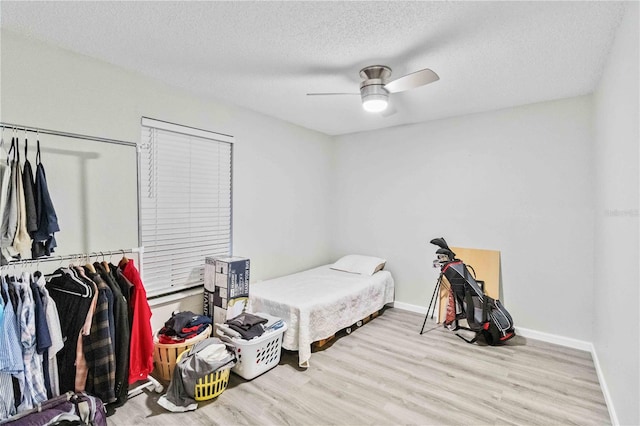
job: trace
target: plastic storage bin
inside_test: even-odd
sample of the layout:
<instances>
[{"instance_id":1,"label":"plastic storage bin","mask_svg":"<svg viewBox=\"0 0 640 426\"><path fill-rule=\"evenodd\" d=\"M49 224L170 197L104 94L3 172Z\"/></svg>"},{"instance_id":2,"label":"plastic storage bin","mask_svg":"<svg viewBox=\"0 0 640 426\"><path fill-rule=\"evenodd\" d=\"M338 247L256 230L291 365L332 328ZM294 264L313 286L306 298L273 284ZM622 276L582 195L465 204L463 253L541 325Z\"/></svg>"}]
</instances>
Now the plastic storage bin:
<instances>
[{"instance_id":1,"label":"plastic storage bin","mask_svg":"<svg viewBox=\"0 0 640 426\"><path fill-rule=\"evenodd\" d=\"M283 335L287 328L286 322L282 327L276 330L268 332L259 337L249 340L245 340L237 338L232 338L224 334L224 331L217 328L219 338L224 341L233 345L236 356L236 364L231 370L246 380L250 380L260 375L274 367L279 363L281 355L281 347Z\"/></svg>"},{"instance_id":2,"label":"plastic storage bin","mask_svg":"<svg viewBox=\"0 0 640 426\"><path fill-rule=\"evenodd\" d=\"M229 381L230 369L226 368L227 369L220 370L216 372L210 373L205 376L198 379L195 386L194 393L194 399L197 401L204 401L212 399L221 394L227 387ZM176 364L181 359L182 355L188 352L188 350L183 351L176 360Z\"/></svg>"},{"instance_id":3,"label":"plastic storage bin","mask_svg":"<svg viewBox=\"0 0 640 426\"><path fill-rule=\"evenodd\" d=\"M212 328L210 324L202 333L190 339L185 340L185 342L173 344L167 344L159 343L158 335L157 331L154 337L154 375L159 379L166 381L170 381L178 358L185 351L189 349L195 344L211 336Z\"/></svg>"}]
</instances>

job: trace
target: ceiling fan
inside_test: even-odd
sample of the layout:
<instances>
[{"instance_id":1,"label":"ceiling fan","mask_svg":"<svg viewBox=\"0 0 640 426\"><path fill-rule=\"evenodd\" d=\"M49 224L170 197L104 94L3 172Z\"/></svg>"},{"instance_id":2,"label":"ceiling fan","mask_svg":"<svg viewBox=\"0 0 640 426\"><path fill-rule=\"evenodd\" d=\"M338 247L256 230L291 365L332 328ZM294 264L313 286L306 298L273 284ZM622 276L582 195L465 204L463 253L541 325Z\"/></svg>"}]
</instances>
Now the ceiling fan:
<instances>
[{"instance_id":1,"label":"ceiling fan","mask_svg":"<svg viewBox=\"0 0 640 426\"><path fill-rule=\"evenodd\" d=\"M363 108L369 112L382 112L386 110L388 106L389 94L400 92L416 88L439 80L439 76L433 71L427 68L408 74L393 80L389 81L392 72L391 68L383 65L372 65L362 69L359 73L363 80L360 84L360 93L307 93L308 96L335 95L354 95L358 94L361 96Z\"/></svg>"}]
</instances>

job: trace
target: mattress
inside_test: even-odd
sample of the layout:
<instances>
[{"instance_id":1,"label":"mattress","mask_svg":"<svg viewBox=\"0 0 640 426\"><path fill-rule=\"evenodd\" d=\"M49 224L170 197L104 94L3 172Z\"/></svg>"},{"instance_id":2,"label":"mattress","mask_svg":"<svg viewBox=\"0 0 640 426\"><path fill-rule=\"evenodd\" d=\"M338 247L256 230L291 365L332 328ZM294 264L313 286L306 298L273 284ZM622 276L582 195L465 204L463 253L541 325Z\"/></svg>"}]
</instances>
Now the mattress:
<instances>
[{"instance_id":1,"label":"mattress","mask_svg":"<svg viewBox=\"0 0 640 426\"><path fill-rule=\"evenodd\" d=\"M308 367L311 354L311 344L315 341L328 338L340 330L353 324L383 307L394 300L394 281L390 272L384 270L368 276L329 269L330 264L305 271L253 284L250 291L250 304L252 312L264 312L284 319L288 327L283 337L282 347L288 350L298 351L300 367Z\"/></svg>"}]
</instances>

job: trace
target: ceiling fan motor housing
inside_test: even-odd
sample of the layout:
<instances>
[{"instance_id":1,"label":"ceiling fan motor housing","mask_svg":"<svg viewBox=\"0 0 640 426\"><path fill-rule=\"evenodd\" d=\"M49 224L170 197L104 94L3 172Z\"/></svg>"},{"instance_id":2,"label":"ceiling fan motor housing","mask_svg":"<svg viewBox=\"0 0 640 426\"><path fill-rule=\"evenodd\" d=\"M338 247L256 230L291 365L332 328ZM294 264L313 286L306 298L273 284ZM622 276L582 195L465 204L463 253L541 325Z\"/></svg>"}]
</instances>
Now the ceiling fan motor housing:
<instances>
[{"instance_id":1,"label":"ceiling fan motor housing","mask_svg":"<svg viewBox=\"0 0 640 426\"><path fill-rule=\"evenodd\" d=\"M373 111L385 109L388 102L389 93L384 86L391 74L391 69L385 66L379 66L377 65L364 68L360 71L360 75L363 79L360 85L360 90L363 106L367 109ZM366 105L374 105L372 109L368 109Z\"/></svg>"},{"instance_id":2,"label":"ceiling fan motor housing","mask_svg":"<svg viewBox=\"0 0 640 426\"><path fill-rule=\"evenodd\" d=\"M388 100L389 92L384 88L384 84L380 83L376 83L377 80L367 82L363 82L360 89L362 101L364 102L370 100ZM366 85L363 83L367 83Z\"/></svg>"}]
</instances>

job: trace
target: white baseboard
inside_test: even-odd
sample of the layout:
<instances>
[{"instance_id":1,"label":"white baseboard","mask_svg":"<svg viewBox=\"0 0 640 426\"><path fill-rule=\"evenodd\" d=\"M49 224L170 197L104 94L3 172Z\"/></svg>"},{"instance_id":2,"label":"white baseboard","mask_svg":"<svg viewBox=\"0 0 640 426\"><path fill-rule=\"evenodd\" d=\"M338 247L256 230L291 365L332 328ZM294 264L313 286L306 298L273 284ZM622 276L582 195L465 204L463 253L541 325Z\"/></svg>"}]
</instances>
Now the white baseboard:
<instances>
[{"instance_id":1,"label":"white baseboard","mask_svg":"<svg viewBox=\"0 0 640 426\"><path fill-rule=\"evenodd\" d=\"M422 306L414 305L396 301L394 301L392 305L395 308L412 312L419 313L425 315L427 311L427 308Z\"/></svg>"},{"instance_id":2,"label":"white baseboard","mask_svg":"<svg viewBox=\"0 0 640 426\"><path fill-rule=\"evenodd\" d=\"M591 348L590 350L597 374L600 385L608 410L610 417L611 422L613 426L618 426L620 425L610 392L609 391L603 372L600 366L599 360L596 351L594 344L590 344Z\"/></svg>"},{"instance_id":3,"label":"white baseboard","mask_svg":"<svg viewBox=\"0 0 640 426\"><path fill-rule=\"evenodd\" d=\"M618 426L619 423L612 399L607 386L606 381L599 362L595 348L592 342L585 341L548 333L538 331L520 327L515 327L517 335L529 338L589 352L591 353L597 375L609 413L612 425ZM392 307L408 311L422 314L426 314L427 307L419 306L395 301Z\"/></svg>"},{"instance_id":4,"label":"white baseboard","mask_svg":"<svg viewBox=\"0 0 640 426\"><path fill-rule=\"evenodd\" d=\"M538 331L520 327L515 327L517 335L559 345L576 349L591 352L593 346L591 342L580 340L558 335Z\"/></svg>"}]
</instances>

